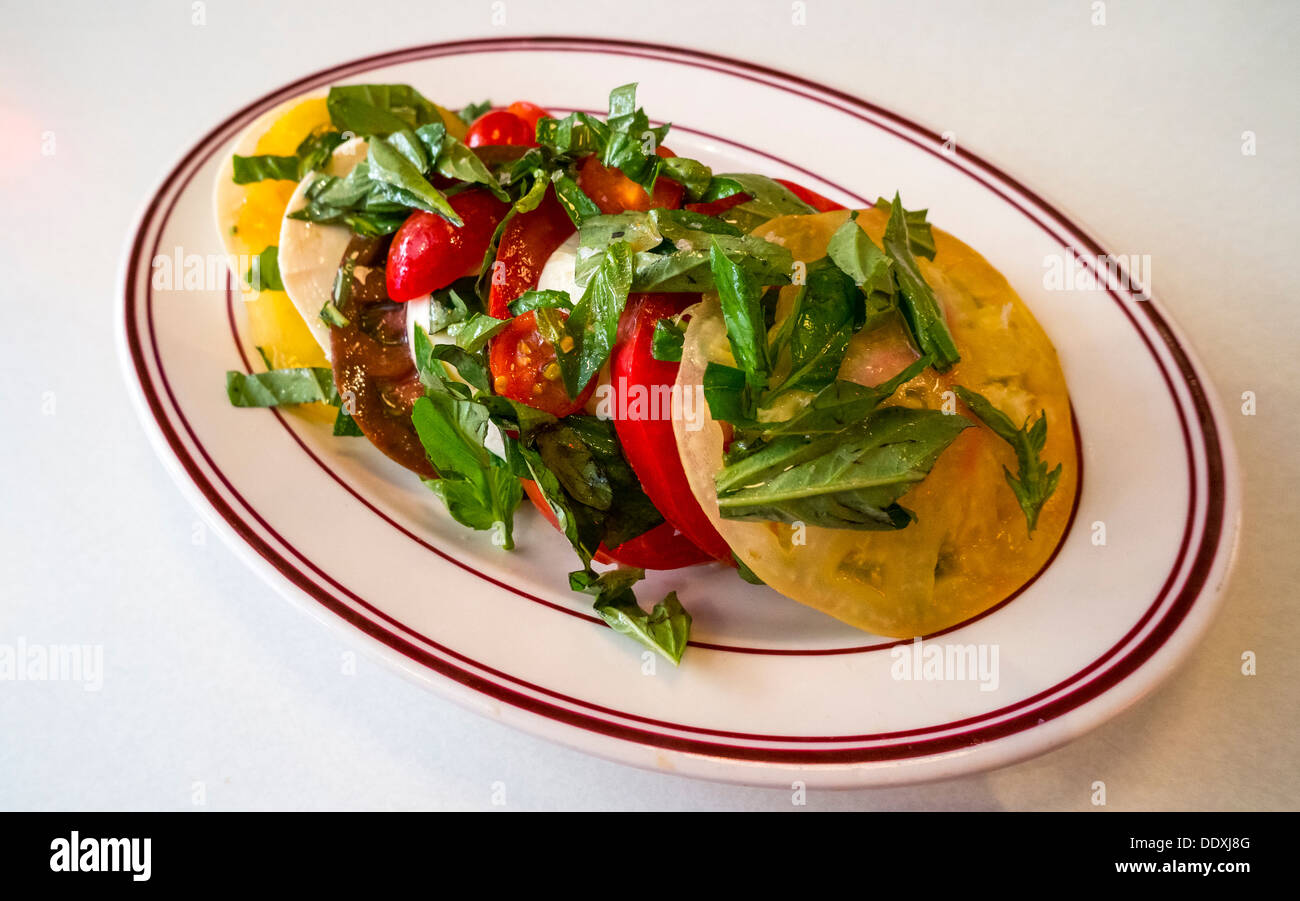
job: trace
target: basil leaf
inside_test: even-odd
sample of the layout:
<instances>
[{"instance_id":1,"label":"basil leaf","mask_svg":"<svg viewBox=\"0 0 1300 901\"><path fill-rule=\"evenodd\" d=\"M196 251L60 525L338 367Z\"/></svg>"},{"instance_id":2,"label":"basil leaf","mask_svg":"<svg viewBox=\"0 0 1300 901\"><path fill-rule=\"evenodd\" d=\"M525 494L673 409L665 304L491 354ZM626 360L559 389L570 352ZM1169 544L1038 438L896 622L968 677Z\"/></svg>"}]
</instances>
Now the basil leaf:
<instances>
[{"instance_id":1,"label":"basil leaf","mask_svg":"<svg viewBox=\"0 0 1300 901\"><path fill-rule=\"evenodd\" d=\"M600 543L612 549L663 523L663 517L646 495L623 454L612 422L585 415L573 415L557 420L519 411L520 453L538 486L587 569Z\"/></svg>"},{"instance_id":2,"label":"basil leaf","mask_svg":"<svg viewBox=\"0 0 1300 901\"><path fill-rule=\"evenodd\" d=\"M955 386L955 393L985 425L1012 447L1018 460L1018 477L1013 477L1009 469L1004 466L1004 475L1025 515L1029 534L1034 531L1043 506L1056 489L1062 470L1062 463L1049 472L1046 463L1040 459L1047 435L1046 411L1040 411L1039 418L1031 424L1028 418L1019 429L1008 416L997 409L982 395L960 386Z\"/></svg>"},{"instance_id":3,"label":"basil leaf","mask_svg":"<svg viewBox=\"0 0 1300 901\"><path fill-rule=\"evenodd\" d=\"M455 328L454 337L457 346L472 353L482 349L490 339L505 328L512 320L500 319L481 313L475 313L467 320Z\"/></svg>"},{"instance_id":4,"label":"basil leaf","mask_svg":"<svg viewBox=\"0 0 1300 901\"><path fill-rule=\"evenodd\" d=\"M770 387L761 402L765 406L781 395L792 390L818 391L834 381L842 363L853 333L860 294L850 278L825 257L808 265L806 283L801 286L790 315L780 331L780 341L770 350L784 374L778 383Z\"/></svg>"},{"instance_id":5,"label":"basil leaf","mask_svg":"<svg viewBox=\"0 0 1300 901\"><path fill-rule=\"evenodd\" d=\"M555 516L560 529L577 553L585 568L589 568L592 560L601 542L601 525L597 518L590 515L590 510L569 497L556 477L544 463L540 454L536 449L521 445L517 449L529 472L529 476L535 484Z\"/></svg>"},{"instance_id":6,"label":"basil leaf","mask_svg":"<svg viewBox=\"0 0 1300 901\"><path fill-rule=\"evenodd\" d=\"M364 434L351 415L342 407L340 407L337 414L333 427L332 434L337 437L363 437Z\"/></svg>"},{"instance_id":7,"label":"basil leaf","mask_svg":"<svg viewBox=\"0 0 1300 901\"><path fill-rule=\"evenodd\" d=\"M431 296L430 307L429 333L434 334L444 331L450 325L466 321L472 312L481 312L481 305L475 292L476 276L468 276L457 280L447 287L434 292Z\"/></svg>"},{"instance_id":8,"label":"basil leaf","mask_svg":"<svg viewBox=\"0 0 1300 901\"><path fill-rule=\"evenodd\" d=\"M677 181L684 186L687 202L699 202L707 191L712 180L712 172L710 168L695 160L681 157L661 158L660 169L662 174Z\"/></svg>"},{"instance_id":9,"label":"basil leaf","mask_svg":"<svg viewBox=\"0 0 1300 901\"><path fill-rule=\"evenodd\" d=\"M403 129L412 129L427 123L441 121L441 117L435 105L410 86L401 84L370 84L331 87L326 101L332 124L338 129L362 136L384 136Z\"/></svg>"},{"instance_id":10,"label":"basil leaf","mask_svg":"<svg viewBox=\"0 0 1300 901\"><path fill-rule=\"evenodd\" d=\"M516 212L523 213L530 212L536 209L544 199L549 182L544 171L539 169L533 172L531 184L527 191L523 192L515 202L513 208Z\"/></svg>"},{"instance_id":11,"label":"basil leaf","mask_svg":"<svg viewBox=\"0 0 1300 901\"><path fill-rule=\"evenodd\" d=\"M927 220L928 210L903 210L908 228L909 238L909 246L914 254L933 261L936 252L936 248L931 227ZM878 197L873 206L892 216L892 206L891 202L882 197Z\"/></svg>"},{"instance_id":12,"label":"basil leaf","mask_svg":"<svg viewBox=\"0 0 1300 901\"><path fill-rule=\"evenodd\" d=\"M644 570L637 568L618 568L593 577L584 570L570 575L570 583L573 589L596 595L594 608L614 630L626 635L678 665L689 640L692 618L681 604L675 592L671 592L647 614L639 605L631 586L644 578Z\"/></svg>"},{"instance_id":13,"label":"basil leaf","mask_svg":"<svg viewBox=\"0 0 1300 901\"><path fill-rule=\"evenodd\" d=\"M478 530L503 529L504 549L513 549L513 515L523 496L522 484L507 463L487 450L485 442L488 425L488 411L483 405L447 394L433 393L417 400L412 410L411 419L426 454L439 474L440 478L424 480L427 487L443 500L451 516L462 524Z\"/></svg>"},{"instance_id":14,"label":"basil leaf","mask_svg":"<svg viewBox=\"0 0 1300 901\"><path fill-rule=\"evenodd\" d=\"M940 454L971 422L936 411L894 407L881 410L864 423L839 433L809 442L790 438L780 439L734 467L728 465L718 475L720 513L724 518L805 523L819 527L882 530L904 528L913 517L895 501L927 475Z\"/></svg>"},{"instance_id":15,"label":"basil leaf","mask_svg":"<svg viewBox=\"0 0 1300 901\"><path fill-rule=\"evenodd\" d=\"M719 214L720 218L732 223L746 232L777 216L796 214L811 214L817 211L783 185L768 177L749 173L727 173L714 177L705 195L705 201L716 200L742 192L748 194L750 199Z\"/></svg>"},{"instance_id":16,"label":"basil leaf","mask_svg":"<svg viewBox=\"0 0 1300 901\"><path fill-rule=\"evenodd\" d=\"M251 374L228 370L226 377L226 389L231 405L238 407L268 407L317 402L339 404L338 394L334 386L332 371L327 367L296 367Z\"/></svg>"},{"instance_id":17,"label":"basil leaf","mask_svg":"<svg viewBox=\"0 0 1300 901\"><path fill-rule=\"evenodd\" d=\"M266 155L246 156L234 155L232 159L233 175L233 182L240 185L258 182L269 179L288 180L299 180L299 160L297 156L284 156Z\"/></svg>"},{"instance_id":18,"label":"basil leaf","mask_svg":"<svg viewBox=\"0 0 1300 901\"><path fill-rule=\"evenodd\" d=\"M430 346L429 356L433 359L455 366L457 374L479 392L490 392L490 381L489 370L480 352L472 352L453 344L439 344Z\"/></svg>"},{"instance_id":19,"label":"basil leaf","mask_svg":"<svg viewBox=\"0 0 1300 901\"><path fill-rule=\"evenodd\" d=\"M922 275L910 249L911 233L905 212L896 193L884 234L884 249L893 262L893 270L901 292L900 309L917 345L923 353L933 357L935 367L941 371L946 370L961 359L936 297Z\"/></svg>"},{"instance_id":20,"label":"basil leaf","mask_svg":"<svg viewBox=\"0 0 1300 901\"><path fill-rule=\"evenodd\" d=\"M492 104L490 100L485 100L480 102L468 104L457 112L458 117L467 125L472 125L474 121L492 109Z\"/></svg>"},{"instance_id":21,"label":"basil leaf","mask_svg":"<svg viewBox=\"0 0 1300 901\"><path fill-rule=\"evenodd\" d=\"M609 129L604 123L587 113L578 111L570 114L562 120L549 117L540 118L537 126L536 139L539 145L552 150L555 154L576 157L600 151L608 141Z\"/></svg>"},{"instance_id":22,"label":"basil leaf","mask_svg":"<svg viewBox=\"0 0 1300 901\"><path fill-rule=\"evenodd\" d=\"M733 552L732 559L736 566L738 574L743 580L751 584L760 585L767 584L748 567L740 557Z\"/></svg>"},{"instance_id":23,"label":"basil leaf","mask_svg":"<svg viewBox=\"0 0 1300 901\"><path fill-rule=\"evenodd\" d=\"M335 131L324 131L309 135L300 143L293 156L258 155L254 156L232 156L233 180L235 184L247 184L269 179L291 180L298 181L310 171L323 169L328 163L334 150L344 141L343 135Z\"/></svg>"},{"instance_id":24,"label":"basil leaf","mask_svg":"<svg viewBox=\"0 0 1300 901\"><path fill-rule=\"evenodd\" d=\"M604 512L610 510L614 499L613 489L603 468L598 464L591 448L582 440L582 436L568 424L561 423L537 433L535 444L543 460L571 498L590 508Z\"/></svg>"},{"instance_id":25,"label":"basil leaf","mask_svg":"<svg viewBox=\"0 0 1300 901\"><path fill-rule=\"evenodd\" d=\"M245 275L245 280L254 291L285 291L278 264L278 246L271 246L264 249L257 257L253 258L250 268Z\"/></svg>"},{"instance_id":26,"label":"basil leaf","mask_svg":"<svg viewBox=\"0 0 1300 901\"><path fill-rule=\"evenodd\" d=\"M501 238L509 224L514 218L516 213L513 208L508 211L494 231L484 255L475 284L475 294L479 299L481 305L485 306L490 302L491 285Z\"/></svg>"},{"instance_id":27,"label":"basil leaf","mask_svg":"<svg viewBox=\"0 0 1300 901\"><path fill-rule=\"evenodd\" d=\"M541 290L532 289L525 292L509 304L509 310L513 316L517 316L529 311L541 309L554 308L569 310L573 309L573 304L567 292L556 290L545 289Z\"/></svg>"},{"instance_id":28,"label":"basil leaf","mask_svg":"<svg viewBox=\"0 0 1300 901\"><path fill-rule=\"evenodd\" d=\"M435 353L435 347L445 345L434 345L425 329L417 323L414 330L412 349L418 376L427 393L440 392L446 393L448 389L448 374Z\"/></svg>"},{"instance_id":29,"label":"basil leaf","mask_svg":"<svg viewBox=\"0 0 1300 901\"><path fill-rule=\"evenodd\" d=\"M451 135L445 135L441 149L437 157L435 168L440 175L465 182L485 185L495 196L504 201L509 201L509 197L481 159L468 147Z\"/></svg>"},{"instance_id":30,"label":"basil leaf","mask_svg":"<svg viewBox=\"0 0 1300 901\"><path fill-rule=\"evenodd\" d=\"M588 282L583 294L564 323L564 330L574 343L569 349L556 345L557 357L569 396L576 397L607 361L617 337L618 326L632 283L632 269L631 256L626 243L614 242L605 252L601 263L595 274Z\"/></svg>"},{"instance_id":31,"label":"basil leaf","mask_svg":"<svg viewBox=\"0 0 1300 901\"><path fill-rule=\"evenodd\" d=\"M683 349L685 328L681 323L669 318L657 320L652 337L652 355L654 359L667 362L680 362Z\"/></svg>"},{"instance_id":32,"label":"basil leaf","mask_svg":"<svg viewBox=\"0 0 1300 901\"><path fill-rule=\"evenodd\" d=\"M709 362L702 377L702 390L713 419L734 423L750 423L754 414L750 384L745 372L739 369L714 362Z\"/></svg>"},{"instance_id":33,"label":"basil leaf","mask_svg":"<svg viewBox=\"0 0 1300 901\"><path fill-rule=\"evenodd\" d=\"M588 219L601 215L600 209L581 189L573 179L562 173L558 172L552 177L557 199L576 227L581 228Z\"/></svg>"},{"instance_id":34,"label":"basil leaf","mask_svg":"<svg viewBox=\"0 0 1300 901\"><path fill-rule=\"evenodd\" d=\"M765 440L786 435L801 435L810 436L837 432L862 421L902 385L914 378L930 365L929 357L922 357L889 380L873 388L848 381L834 381L819 392L804 409L789 420L769 426L764 433Z\"/></svg>"},{"instance_id":35,"label":"basil leaf","mask_svg":"<svg viewBox=\"0 0 1300 901\"><path fill-rule=\"evenodd\" d=\"M463 221L451 206L446 197L425 178L423 173L428 164L422 144L409 132L396 132L389 140L375 139L370 141L367 161L371 178L376 182L391 185L410 196L414 207L440 215L456 226L463 226Z\"/></svg>"},{"instance_id":36,"label":"basil leaf","mask_svg":"<svg viewBox=\"0 0 1300 901\"><path fill-rule=\"evenodd\" d=\"M710 267L718 294L730 344L736 364L745 374L746 380L752 391L757 392L765 386L770 367L760 288L748 271L731 260L723 251L715 239L710 250Z\"/></svg>"},{"instance_id":37,"label":"basil leaf","mask_svg":"<svg viewBox=\"0 0 1300 901\"><path fill-rule=\"evenodd\" d=\"M831 236L827 251L829 257L840 270L852 278L856 285L868 293L875 291L892 293L891 261L857 223L858 211L852 211L849 219Z\"/></svg>"}]
</instances>

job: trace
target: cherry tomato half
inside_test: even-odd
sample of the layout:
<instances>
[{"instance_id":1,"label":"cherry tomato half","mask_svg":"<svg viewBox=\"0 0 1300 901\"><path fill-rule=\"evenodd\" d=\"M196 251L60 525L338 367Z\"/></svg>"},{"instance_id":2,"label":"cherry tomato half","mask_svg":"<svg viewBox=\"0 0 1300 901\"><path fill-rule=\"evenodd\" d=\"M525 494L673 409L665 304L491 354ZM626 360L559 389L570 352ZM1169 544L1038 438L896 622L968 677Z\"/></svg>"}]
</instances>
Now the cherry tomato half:
<instances>
[{"instance_id":1,"label":"cherry tomato half","mask_svg":"<svg viewBox=\"0 0 1300 901\"><path fill-rule=\"evenodd\" d=\"M398 230L391 244L387 258L386 281L388 295L393 301L404 302L421 297L446 286L460 277L472 272L481 262L496 228L509 207L486 190L475 188L449 197L449 203L464 222L459 228L438 215L424 211L413 212Z\"/></svg>"},{"instance_id":2,"label":"cherry tomato half","mask_svg":"<svg viewBox=\"0 0 1300 901\"><path fill-rule=\"evenodd\" d=\"M517 101L507 106L506 111L516 116L526 122L532 130L535 138L537 124L540 119L552 116L549 111L541 107L526 101Z\"/></svg>"},{"instance_id":3,"label":"cherry tomato half","mask_svg":"<svg viewBox=\"0 0 1300 901\"><path fill-rule=\"evenodd\" d=\"M471 123L464 142L470 147L490 145L535 146L535 128L522 118L507 110L494 110L484 114Z\"/></svg>"},{"instance_id":4,"label":"cherry tomato half","mask_svg":"<svg viewBox=\"0 0 1300 901\"><path fill-rule=\"evenodd\" d=\"M680 364L654 359L651 349L656 324L662 319L678 314L700 298L695 294L631 294L620 323L620 338L611 355L611 381L616 402L624 392L630 395L626 403L614 403L616 431L624 453L648 497L671 525L712 558L731 561L731 548L719 534L692 493L679 455L670 411L654 408L653 404L637 407L630 398L635 385L644 388L643 399L656 397L656 388L666 393L675 382ZM689 412L686 402L702 404L703 398L695 397L683 400L684 411Z\"/></svg>"},{"instance_id":5,"label":"cherry tomato half","mask_svg":"<svg viewBox=\"0 0 1300 901\"><path fill-rule=\"evenodd\" d=\"M497 393L561 417L581 409L594 389L594 379L576 399L570 399L560 376L554 348L538 331L534 312L515 317L492 341L489 353L489 364ZM552 193L548 193L541 204L533 211L515 216L504 228L491 276L489 314L498 318L510 318L509 303L536 286L545 263L554 252L576 229Z\"/></svg>"},{"instance_id":6,"label":"cherry tomato half","mask_svg":"<svg viewBox=\"0 0 1300 901\"><path fill-rule=\"evenodd\" d=\"M656 178L653 195L648 194L642 187L625 176L617 168L605 167L595 155L591 155L580 164L577 183L605 214L613 214L629 210L646 211L657 208L680 208L684 193L682 185L675 181L662 177ZM659 156L667 158L676 155L661 145L656 152Z\"/></svg>"}]
</instances>

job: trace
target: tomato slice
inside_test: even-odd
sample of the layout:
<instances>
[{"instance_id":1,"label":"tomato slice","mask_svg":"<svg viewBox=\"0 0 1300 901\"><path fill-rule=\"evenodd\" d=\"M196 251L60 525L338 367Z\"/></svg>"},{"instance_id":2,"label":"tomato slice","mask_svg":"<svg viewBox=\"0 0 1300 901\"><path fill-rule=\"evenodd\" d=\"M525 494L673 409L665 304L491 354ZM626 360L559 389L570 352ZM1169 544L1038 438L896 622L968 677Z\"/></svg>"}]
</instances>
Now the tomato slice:
<instances>
[{"instance_id":1,"label":"tomato slice","mask_svg":"<svg viewBox=\"0 0 1300 901\"><path fill-rule=\"evenodd\" d=\"M656 178L653 195L649 194L642 187L625 176L618 169L604 166L595 155L591 155L580 164L577 183L605 214L614 214L628 210L645 211L658 208L678 209L685 193L682 185L676 181L662 177ZM661 146L656 151L658 156L668 158L676 155L665 147Z\"/></svg>"},{"instance_id":2,"label":"tomato slice","mask_svg":"<svg viewBox=\"0 0 1300 901\"><path fill-rule=\"evenodd\" d=\"M594 388L594 379L576 399L569 398L560 375L554 348L538 331L534 312L515 317L493 340L489 352L489 364L497 393L561 417L582 409ZM497 318L510 318L509 303L536 286L546 261L575 230L572 221L550 192L535 210L513 217L504 229L493 268L488 313Z\"/></svg>"},{"instance_id":3,"label":"tomato slice","mask_svg":"<svg viewBox=\"0 0 1300 901\"><path fill-rule=\"evenodd\" d=\"M481 262L496 228L509 207L484 189L475 188L449 197L449 203L463 221L463 226L456 227L440 216L426 211L415 211L399 228L389 248L386 272L386 286L390 300L404 302L419 298L448 285L460 277L474 271Z\"/></svg>"},{"instance_id":4,"label":"tomato slice","mask_svg":"<svg viewBox=\"0 0 1300 901\"><path fill-rule=\"evenodd\" d=\"M493 110L482 115L471 124L466 136L465 142L468 147L507 145L516 146L535 146L535 126L512 112L505 110Z\"/></svg>"},{"instance_id":5,"label":"tomato slice","mask_svg":"<svg viewBox=\"0 0 1300 901\"><path fill-rule=\"evenodd\" d=\"M601 545L593 556L594 561L606 564L613 563L647 569L674 569L709 562L713 559L691 542L667 521L611 550ZM535 482L523 479L522 485L531 502L549 523L558 530L558 520Z\"/></svg>"},{"instance_id":6,"label":"tomato slice","mask_svg":"<svg viewBox=\"0 0 1300 901\"><path fill-rule=\"evenodd\" d=\"M699 294L632 294L620 323L620 338L611 355L611 378L616 402L621 394L628 394L627 402L614 404L616 430L626 458L642 484L643 490L670 524L713 559L731 561L731 549L713 525L690 490L682 490L689 485L677 447L670 411L654 405L638 406L632 402L634 387L643 389L642 397L666 396L676 380L679 364L654 359L652 352L653 333L659 320L678 314L699 300ZM703 403L702 398L691 398L692 402Z\"/></svg>"},{"instance_id":7,"label":"tomato slice","mask_svg":"<svg viewBox=\"0 0 1300 901\"><path fill-rule=\"evenodd\" d=\"M818 212L826 212L847 209L844 206L794 182L784 179L774 179L811 206ZM711 216L717 216L729 209L751 199L750 195L742 192L714 202L687 204L685 209Z\"/></svg>"}]
</instances>

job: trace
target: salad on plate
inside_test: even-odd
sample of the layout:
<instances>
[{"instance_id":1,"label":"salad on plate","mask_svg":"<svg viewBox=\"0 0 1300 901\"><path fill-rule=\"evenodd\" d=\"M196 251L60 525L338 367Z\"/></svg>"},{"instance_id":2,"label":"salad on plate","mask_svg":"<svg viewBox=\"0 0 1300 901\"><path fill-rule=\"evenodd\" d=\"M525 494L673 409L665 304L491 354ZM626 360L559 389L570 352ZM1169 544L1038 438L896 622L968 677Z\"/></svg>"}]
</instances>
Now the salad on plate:
<instances>
[{"instance_id":1,"label":"salad on plate","mask_svg":"<svg viewBox=\"0 0 1300 901\"><path fill-rule=\"evenodd\" d=\"M691 567L715 565L873 634L904 639L945 629L986 611L1017 591L1048 563L1067 526L1079 476L1068 388L1051 341L1009 284L982 256L894 196L853 211L797 183L754 173L722 173L668 148L669 124L655 124L636 103L636 84L613 89L605 118L580 111L561 116L528 102L446 109L407 85L362 83L284 104L250 126L218 174L214 197L218 226L242 287L249 327L266 370L226 373L226 391L237 407L287 407L345 440L364 439L420 478L447 515L508 553L515 546L514 520L529 505L563 534L575 553L564 576L610 626L677 663L689 643ZM678 571L681 588L643 604L635 587L649 569Z\"/></svg>"}]
</instances>

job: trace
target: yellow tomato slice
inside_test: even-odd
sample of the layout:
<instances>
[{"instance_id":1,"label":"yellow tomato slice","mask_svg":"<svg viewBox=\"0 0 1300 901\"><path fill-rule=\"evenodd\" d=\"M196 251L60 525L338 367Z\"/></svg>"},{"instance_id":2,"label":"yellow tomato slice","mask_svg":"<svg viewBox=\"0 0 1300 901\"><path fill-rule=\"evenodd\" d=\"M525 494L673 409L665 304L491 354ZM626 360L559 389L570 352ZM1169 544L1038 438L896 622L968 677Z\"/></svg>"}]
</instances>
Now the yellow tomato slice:
<instances>
[{"instance_id":1,"label":"yellow tomato slice","mask_svg":"<svg viewBox=\"0 0 1300 901\"><path fill-rule=\"evenodd\" d=\"M917 516L906 529L884 532L841 530L778 523L733 521L719 518L713 477L722 467L723 434L720 426L707 417L703 429L691 431L684 420L675 421L677 440L692 491L738 557L768 585L795 600L869 632L890 637L908 637L939 631L990 608L1032 578L1048 560L1066 528L1078 484L1077 459L1067 386L1051 341L1005 279L973 249L935 228L936 258L918 264L942 305L963 360L944 374L929 370L901 387L889 403L970 414L958 405L950 390L958 384L979 392L1018 423L1044 409L1049 425L1043 456L1050 466L1064 464L1058 487L1044 507L1032 537L1002 468L1017 472L1013 450L985 426L965 430L941 456L929 476L898 501ZM897 320L854 337L839 377L874 386L918 358ZM731 363L725 327L715 295L695 307L686 335L678 384L693 391L710 360ZM838 211L815 215L780 217L755 232L785 246L806 263L824 256L829 238L849 214ZM880 211L862 211L857 223L879 244L887 217ZM784 295L779 313L791 300Z\"/></svg>"}]
</instances>

